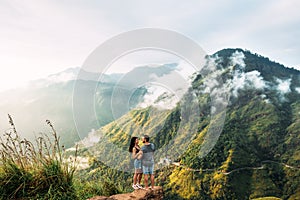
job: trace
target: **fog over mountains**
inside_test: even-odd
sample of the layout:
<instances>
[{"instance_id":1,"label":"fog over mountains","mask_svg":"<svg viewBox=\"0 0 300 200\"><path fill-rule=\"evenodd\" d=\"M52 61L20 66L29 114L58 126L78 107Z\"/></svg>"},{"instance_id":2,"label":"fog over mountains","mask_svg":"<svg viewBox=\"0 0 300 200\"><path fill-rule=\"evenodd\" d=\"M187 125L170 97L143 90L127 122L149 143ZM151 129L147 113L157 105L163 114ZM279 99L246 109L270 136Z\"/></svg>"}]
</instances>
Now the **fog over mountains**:
<instances>
[{"instance_id":1,"label":"fog over mountains","mask_svg":"<svg viewBox=\"0 0 300 200\"><path fill-rule=\"evenodd\" d=\"M177 63L147 66L141 66L137 67L125 74L116 73L112 74L107 74L93 73L85 71L80 68L70 68L59 73L50 75L46 78L31 81L27 87L6 91L0 93L0 128L2 132L9 128L7 114L11 114L15 121L17 127L20 131L21 135L31 139L40 132L48 132L48 128L44 123L46 119L51 120L62 138L62 142L69 146L84 137L93 129L97 129L106 124L118 118L133 108L138 107L145 107L151 104L156 104L163 108L167 104L169 108L175 105L187 88L188 82L185 78L180 75L179 69ZM83 109L77 111L80 115L84 115L86 108L91 101L95 105L91 105L96 116L88 116L81 120L80 128L76 129L75 123L73 117L74 113L74 85L80 90L79 99ZM169 82L176 79L178 84L172 84L171 88L165 88L164 85L170 85ZM92 100L87 99L87 91L92 91ZM173 98L164 103L164 98L171 95ZM80 77L77 76L80 71ZM161 96L160 100L156 99Z\"/></svg>"}]
</instances>

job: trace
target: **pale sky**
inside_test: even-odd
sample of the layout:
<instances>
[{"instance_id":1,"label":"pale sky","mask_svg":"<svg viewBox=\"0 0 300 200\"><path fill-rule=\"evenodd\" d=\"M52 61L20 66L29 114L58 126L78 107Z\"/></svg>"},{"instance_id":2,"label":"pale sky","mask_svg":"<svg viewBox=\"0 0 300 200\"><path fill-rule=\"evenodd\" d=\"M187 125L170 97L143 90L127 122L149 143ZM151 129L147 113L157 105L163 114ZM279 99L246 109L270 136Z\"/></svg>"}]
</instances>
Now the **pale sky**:
<instances>
[{"instance_id":1,"label":"pale sky","mask_svg":"<svg viewBox=\"0 0 300 200\"><path fill-rule=\"evenodd\" d=\"M211 1L203 0L191 0L187 1L171 0L153 0L149 1L143 0L112 0L108 1L100 0L18 0L0 0L0 91L4 89L22 85L24 81L40 78L66 69L70 67L80 67L91 52L109 38L126 31L141 28L159 28L173 30L185 35L197 42L207 53L211 54L224 48L243 48L270 58L287 66L300 69L300 0L294 0L215 0ZM161 62L172 61L173 56L163 56L156 56L152 61ZM134 64L142 64L141 60L136 63L133 59Z\"/></svg>"}]
</instances>

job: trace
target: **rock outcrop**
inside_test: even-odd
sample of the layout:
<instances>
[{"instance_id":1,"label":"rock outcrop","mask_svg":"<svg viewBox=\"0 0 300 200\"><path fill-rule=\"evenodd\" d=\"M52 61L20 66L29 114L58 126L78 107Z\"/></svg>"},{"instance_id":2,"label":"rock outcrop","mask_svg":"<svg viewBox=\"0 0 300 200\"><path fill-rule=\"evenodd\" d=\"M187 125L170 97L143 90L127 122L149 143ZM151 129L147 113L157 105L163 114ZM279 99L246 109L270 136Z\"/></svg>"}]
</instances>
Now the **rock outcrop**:
<instances>
[{"instance_id":1,"label":"rock outcrop","mask_svg":"<svg viewBox=\"0 0 300 200\"><path fill-rule=\"evenodd\" d=\"M158 186L155 186L154 190L147 190L141 189L133 191L132 193L118 194L108 197L102 196L98 196L88 199L89 200L162 200L163 198L163 191L162 187Z\"/></svg>"}]
</instances>

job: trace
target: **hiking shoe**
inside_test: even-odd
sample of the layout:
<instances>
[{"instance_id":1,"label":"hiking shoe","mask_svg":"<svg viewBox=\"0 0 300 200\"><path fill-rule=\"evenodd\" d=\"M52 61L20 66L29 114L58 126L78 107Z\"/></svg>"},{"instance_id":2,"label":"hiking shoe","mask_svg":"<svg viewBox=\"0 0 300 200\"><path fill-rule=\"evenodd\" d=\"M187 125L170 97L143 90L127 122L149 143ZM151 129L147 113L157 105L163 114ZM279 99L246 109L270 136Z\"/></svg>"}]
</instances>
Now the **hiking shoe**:
<instances>
[{"instance_id":1,"label":"hiking shoe","mask_svg":"<svg viewBox=\"0 0 300 200\"><path fill-rule=\"evenodd\" d=\"M132 188L135 190L139 189L136 185L132 185Z\"/></svg>"},{"instance_id":2,"label":"hiking shoe","mask_svg":"<svg viewBox=\"0 0 300 200\"><path fill-rule=\"evenodd\" d=\"M138 189L143 189L143 188L140 184L136 184L136 187L140 188Z\"/></svg>"}]
</instances>

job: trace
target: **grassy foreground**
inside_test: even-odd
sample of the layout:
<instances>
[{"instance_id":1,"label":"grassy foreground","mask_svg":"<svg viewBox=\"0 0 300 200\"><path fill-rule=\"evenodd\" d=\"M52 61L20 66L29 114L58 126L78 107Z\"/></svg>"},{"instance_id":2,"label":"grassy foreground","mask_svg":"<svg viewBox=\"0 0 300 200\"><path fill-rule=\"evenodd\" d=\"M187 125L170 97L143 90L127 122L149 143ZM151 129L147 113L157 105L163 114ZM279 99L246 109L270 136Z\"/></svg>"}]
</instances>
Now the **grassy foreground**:
<instances>
[{"instance_id":1,"label":"grassy foreground","mask_svg":"<svg viewBox=\"0 0 300 200\"><path fill-rule=\"evenodd\" d=\"M68 155L68 158L65 154L64 146L60 146L59 138L53 126L49 120L46 120L52 131L51 137L45 134L41 134L33 143L25 139L21 139L16 129L15 125L11 116L9 115L9 122L11 126L10 130L6 131L2 137L0 137L0 199L62 199L66 200L83 199L96 195L110 194L120 192L109 181L90 183L82 183L80 179L75 179L74 175L76 168L77 149L72 156Z\"/></svg>"},{"instance_id":2,"label":"grassy foreground","mask_svg":"<svg viewBox=\"0 0 300 200\"><path fill-rule=\"evenodd\" d=\"M35 143L33 143L25 139L21 139L18 134L11 116L9 114L9 122L12 128L6 132L0 141L0 160L1 164L0 169L0 199L7 199L76 199L76 193L73 184L73 176L76 168L75 164L76 160L76 155L68 160L63 159L63 146L60 146L59 139L55 130L49 120L46 121L52 130L52 136L50 137L45 134L41 134L40 137L36 138Z\"/></svg>"}]
</instances>

